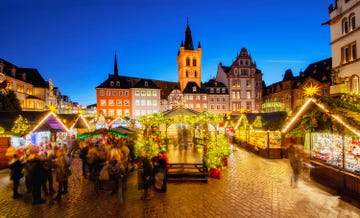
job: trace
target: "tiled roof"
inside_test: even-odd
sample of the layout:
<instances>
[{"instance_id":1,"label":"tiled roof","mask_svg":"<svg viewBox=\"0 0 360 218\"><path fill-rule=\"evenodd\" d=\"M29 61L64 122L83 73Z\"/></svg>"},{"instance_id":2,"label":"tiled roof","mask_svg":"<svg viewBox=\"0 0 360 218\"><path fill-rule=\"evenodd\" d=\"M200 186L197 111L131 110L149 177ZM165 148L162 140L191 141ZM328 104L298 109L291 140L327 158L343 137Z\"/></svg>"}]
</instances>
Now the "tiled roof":
<instances>
[{"instance_id":1,"label":"tiled roof","mask_svg":"<svg viewBox=\"0 0 360 218\"><path fill-rule=\"evenodd\" d=\"M167 117L170 117L180 115L197 115L201 113L194 110L187 108L182 107L184 106L178 106L174 108L163 112L163 115Z\"/></svg>"},{"instance_id":2,"label":"tiled roof","mask_svg":"<svg viewBox=\"0 0 360 218\"><path fill-rule=\"evenodd\" d=\"M7 76L12 77L17 79L31 84L36 87L41 87L48 88L48 84L47 83L38 71L37 69L31 68L22 68L18 67L11 63L5 60L0 58L0 62L3 62L5 66L4 67L4 72ZM14 77L12 74L12 68L15 67L16 71L16 73Z\"/></svg>"},{"instance_id":3,"label":"tiled roof","mask_svg":"<svg viewBox=\"0 0 360 218\"><path fill-rule=\"evenodd\" d=\"M152 89L159 89L159 87L151 80L146 79L142 79L134 85L133 88L137 88Z\"/></svg>"},{"instance_id":4,"label":"tiled roof","mask_svg":"<svg viewBox=\"0 0 360 218\"><path fill-rule=\"evenodd\" d=\"M198 86L196 83L197 82L188 82L186 86L183 91L184 94L188 94L195 93L202 94L207 92L203 89L204 88ZM196 87L195 92L193 88Z\"/></svg>"}]
</instances>

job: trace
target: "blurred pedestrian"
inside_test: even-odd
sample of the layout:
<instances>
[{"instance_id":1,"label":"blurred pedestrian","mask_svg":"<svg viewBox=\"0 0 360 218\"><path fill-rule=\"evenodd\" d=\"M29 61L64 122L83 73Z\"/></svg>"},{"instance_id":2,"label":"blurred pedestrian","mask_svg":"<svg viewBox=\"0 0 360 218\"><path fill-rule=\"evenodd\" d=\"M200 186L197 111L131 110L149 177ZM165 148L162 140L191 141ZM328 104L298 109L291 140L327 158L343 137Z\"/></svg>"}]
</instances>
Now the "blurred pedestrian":
<instances>
[{"instance_id":1,"label":"blurred pedestrian","mask_svg":"<svg viewBox=\"0 0 360 218\"><path fill-rule=\"evenodd\" d=\"M41 193L41 189L42 181L44 181L46 174L40 155L35 152L30 154L26 163L28 165L27 170L28 168L28 178L30 181L30 186L33 200L33 204L42 204L46 201L42 198Z\"/></svg>"},{"instance_id":2,"label":"blurred pedestrian","mask_svg":"<svg viewBox=\"0 0 360 218\"><path fill-rule=\"evenodd\" d=\"M56 157L57 157L55 161L56 167L55 171L56 173L56 179L58 183L58 192L56 198L55 196L55 200L61 200L61 196L67 194L68 192L68 178L70 175L70 164L67 156L65 151L62 149L58 149L56 153Z\"/></svg>"},{"instance_id":3,"label":"blurred pedestrian","mask_svg":"<svg viewBox=\"0 0 360 218\"><path fill-rule=\"evenodd\" d=\"M142 154L139 161L138 178L138 189L144 191L143 194L142 199L146 200L150 199L150 196L149 189L152 183L153 168L149 159L143 154L143 156Z\"/></svg>"},{"instance_id":4,"label":"blurred pedestrian","mask_svg":"<svg viewBox=\"0 0 360 218\"><path fill-rule=\"evenodd\" d=\"M22 197L22 195L18 193L18 188L20 181L20 180L23 176L22 169L23 169L23 165L19 159L17 158L17 154L14 154L12 159L11 159L9 163L10 173L10 180L14 181L13 182L13 199L17 199Z\"/></svg>"},{"instance_id":5,"label":"blurred pedestrian","mask_svg":"<svg viewBox=\"0 0 360 218\"><path fill-rule=\"evenodd\" d=\"M288 156L291 167L293 172L291 178L291 187L292 187L296 188L297 186L298 180L300 176L302 168L302 165L301 156L297 150L297 149L294 144L291 144L288 151Z\"/></svg>"},{"instance_id":6,"label":"blurred pedestrian","mask_svg":"<svg viewBox=\"0 0 360 218\"><path fill-rule=\"evenodd\" d=\"M87 178L87 170L89 170L88 167L88 162L87 157L89 149L88 146L87 142L81 142L80 145L80 149L79 156L82 161L82 176L85 178Z\"/></svg>"}]
</instances>

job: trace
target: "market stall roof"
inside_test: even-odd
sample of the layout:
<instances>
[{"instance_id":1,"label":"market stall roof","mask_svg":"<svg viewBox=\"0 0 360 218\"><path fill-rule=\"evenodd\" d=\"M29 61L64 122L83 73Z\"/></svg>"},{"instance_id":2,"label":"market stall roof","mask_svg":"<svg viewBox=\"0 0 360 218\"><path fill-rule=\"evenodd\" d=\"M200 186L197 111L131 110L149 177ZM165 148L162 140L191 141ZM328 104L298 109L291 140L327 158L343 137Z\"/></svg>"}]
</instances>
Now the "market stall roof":
<instances>
[{"instance_id":1,"label":"market stall roof","mask_svg":"<svg viewBox=\"0 0 360 218\"><path fill-rule=\"evenodd\" d=\"M90 127L87 121L82 114L58 114L59 119L60 119L65 126L69 129L78 128L85 128L89 130L90 128Z\"/></svg>"},{"instance_id":2,"label":"market stall roof","mask_svg":"<svg viewBox=\"0 0 360 218\"><path fill-rule=\"evenodd\" d=\"M269 130L273 131L276 130L281 130L282 127L287 117L287 113L285 112L268 112L266 113L244 113L239 116L237 115L231 116L228 122L231 122L235 129L238 129L240 125L244 122L248 124L250 129ZM257 127L256 120L260 118L261 124L262 125L258 126Z\"/></svg>"},{"instance_id":3,"label":"market stall roof","mask_svg":"<svg viewBox=\"0 0 360 218\"><path fill-rule=\"evenodd\" d=\"M319 108L335 120L357 136L360 136L360 109L348 103L343 102L339 103L340 101L334 98L327 97L321 96L312 97L307 100L300 109L296 112L294 116L288 119L282 130L283 133L287 133L293 129L297 125L300 123L303 115L315 107Z\"/></svg>"},{"instance_id":4,"label":"market stall roof","mask_svg":"<svg viewBox=\"0 0 360 218\"><path fill-rule=\"evenodd\" d=\"M4 128L7 135L12 132L11 131L11 130L14 125L16 120L21 116L28 121L30 131L28 133L33 132L46 130L55 131L68 131L67 127L63 125L63 124L59 119L55 113L48 111L21 111L19 112L0 112L0 126Z\"/></svg>"},{"instance_id":5,"label":"market stall roof","mask_svg":"<svg viewBox=\"0 0 360 218\"><path fill-rule=\"evenodd\" d=\"M198 115L201 113L194 110L187 108L186 108L182 106L178 106L174 108L163 112L163 115L167 117L170 117L180 115Z\"/></svg>"}]
</instances>

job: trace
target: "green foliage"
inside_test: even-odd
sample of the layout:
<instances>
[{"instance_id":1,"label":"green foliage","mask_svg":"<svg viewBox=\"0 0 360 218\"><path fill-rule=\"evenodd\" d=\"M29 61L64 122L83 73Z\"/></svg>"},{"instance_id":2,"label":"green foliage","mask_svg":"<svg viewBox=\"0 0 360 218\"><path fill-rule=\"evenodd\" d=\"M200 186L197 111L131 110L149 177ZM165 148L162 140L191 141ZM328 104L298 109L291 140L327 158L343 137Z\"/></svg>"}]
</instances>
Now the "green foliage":
<instances>
[{"instance_id":1,"label":"green foliage","mask_svg":"<svg viewBox=\"0 0 360 218\"><path fill-rule=\"evenodd\" d=\"M18 99L17 98L16 94L13 91L9 90L5 92L0 92L0 111L21 111L22 109Z\"/></svg>"},{"instance_id":2,"label":"green foliage","mask_svg":"<svg viewBox=\"0 0 360 218\"><path fill-rule=\"evenodd\" d=\"M11 134L15 136L23 136L29 133L31 129L30 130L30 125L27 119L25 117L24 119L22 115L19 115L17 119L15 121L13 126L11 130Z\"/></svg>"},{"instance_id":3,"label":"green foliage","mask_svg":"<svg viewBox=\"0 0 360 218\"><path fill-rule=\"evenodd\" d=\"M215 135L217 134L211 134L207 143L207 147L206 151L204 155L204 159L205 163L208 168L217 168L222 167L223 160L224 158L229 156L231 151L229 145L228 139L223 135L225 134L221 134Z\"/></svg>"},{"instance_id":4,"label":"green foliage","mask_svg":"<svg viewBox=\"0 0 360 218\"><path fill-rule=\"evenodd\" d=\"M0 126L0 135L4 134L5 133L5 129L4 128Z\"/></svg>"}]
</instances>

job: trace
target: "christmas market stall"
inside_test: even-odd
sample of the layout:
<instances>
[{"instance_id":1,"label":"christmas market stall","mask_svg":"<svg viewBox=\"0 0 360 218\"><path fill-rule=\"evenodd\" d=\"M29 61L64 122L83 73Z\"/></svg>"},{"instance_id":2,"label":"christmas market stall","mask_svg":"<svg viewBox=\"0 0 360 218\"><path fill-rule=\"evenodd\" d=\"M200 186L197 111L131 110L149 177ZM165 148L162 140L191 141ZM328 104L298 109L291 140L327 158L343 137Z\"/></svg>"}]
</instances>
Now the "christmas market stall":
<instances>
[{"instance_id":1,"label":"christmas market stall","mask_svg":"<svg viewBox=\"0 0 360 218\"><path fill-rule=\"evenodd\" d=\"M274 112L270 113L241 113L240 116L230 116L224 126L233 126L235 131L233 139L234 143L246 149L263 157L274 159L283 157L283 143L281 131L282 126L287 117L287 112ZM229 124L230 121L233 124Z\"/></svg>"},{"instance_id":2,"label":"christmas market stall","mask_svg":"<svg viewBox=\"0 0 360 218\"><path fill-rule=\"evenodd\" d=\"M56 114L50 111L22 111L18 112L0 112L0 117L2 118L0 121L0 168L6 168L8 159L5 154L8 147L11 145L20 153L25 147L30 145L39 147L44 146L49 143L55 143L59 146L63 145L68 131L68 128L64 125Z\"/></svg>"},{"instance_id":3,"label":"christmas market stall","mask_svg":"<svg viewBox=\"0 0 360 218\"><path fill-rule=\"evenodd\" d=\"M304 139L304 148L305 152L310 154L310 162L312 166L310 169L310 175L312 179L320 183L337 191L340 195L353 197L360 201L360 111L360 98L354 95L344 95L337 98L322 97L318 96L310 97L305 103L287 123L281 131L288 136L303 135Z\"/></svg>"}]
</instances>

